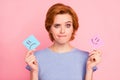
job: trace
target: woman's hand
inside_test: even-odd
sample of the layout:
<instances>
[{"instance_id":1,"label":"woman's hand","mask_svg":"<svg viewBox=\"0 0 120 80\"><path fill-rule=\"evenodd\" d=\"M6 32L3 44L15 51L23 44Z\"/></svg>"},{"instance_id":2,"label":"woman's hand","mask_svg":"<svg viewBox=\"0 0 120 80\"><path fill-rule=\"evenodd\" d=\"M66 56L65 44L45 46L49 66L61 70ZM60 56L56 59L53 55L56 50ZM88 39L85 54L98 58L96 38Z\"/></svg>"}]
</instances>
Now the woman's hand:
<instances>
[{"instance_id":1,"label":"woman's hand","mask_svg":"<svg viewBox=\"0 0 120 80\"><path fill-rule=\"evenodd\" d=\"M25 61L31 68L33 72L38 72L38 64L34 55L33 54L34 50L31 50L27 52L25 57Z\"/></svg>"},{"instance_id":2,"label":"woman's hand","mask_svg":"<svg viewBox=\"0 0 120 80\"><path fill-rule=\"evenodd\" d=\"M87 67L86 65L87 69L88 70L92 70L92 68L98 64L99 62L100 64L101 58L101 54L98 50L94 50L91 52L90 53L89 57L87 61Z\"/></svg>"}]
</instances>

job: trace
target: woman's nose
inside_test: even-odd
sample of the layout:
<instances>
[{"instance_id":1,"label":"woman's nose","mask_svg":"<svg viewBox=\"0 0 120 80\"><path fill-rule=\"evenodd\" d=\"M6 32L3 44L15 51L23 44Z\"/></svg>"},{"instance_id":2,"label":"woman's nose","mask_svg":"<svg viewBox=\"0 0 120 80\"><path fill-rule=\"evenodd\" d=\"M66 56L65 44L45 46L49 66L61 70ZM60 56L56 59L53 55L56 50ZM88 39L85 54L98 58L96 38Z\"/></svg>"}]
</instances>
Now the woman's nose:
<instances>
[{"instance_id":1,"label":"woman's nose","mask_svg":"<svg viewBox=\"0 0 120 80\"><path fill-rule=\"evenodd\" d=\"M61 34L65 33L65 28L63 27L62 26L60 32Z\"/></svg>"}]
</instances>

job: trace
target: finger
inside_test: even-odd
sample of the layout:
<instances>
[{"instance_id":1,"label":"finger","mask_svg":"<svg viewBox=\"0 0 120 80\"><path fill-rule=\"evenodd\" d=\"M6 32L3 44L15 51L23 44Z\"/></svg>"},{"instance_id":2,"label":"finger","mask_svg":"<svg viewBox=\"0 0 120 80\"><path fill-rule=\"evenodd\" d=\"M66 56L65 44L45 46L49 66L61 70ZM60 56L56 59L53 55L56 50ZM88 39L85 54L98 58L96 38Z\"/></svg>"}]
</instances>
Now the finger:
<instances>
[{"instance_id":1,"label":"finger","mask_svg":"<svg viewBox=\"0 0 120 80\"><path fill-rule=\"evenodd\" d=\"M26 53L26 57L29 57L32 53L34 51L30 50Z\"/></svg>"},{"instance_id":2,"label":"finger","mask_svg":"<svg viewBox=\"0 0 120 80\"><path fill-rule=\"evenodd\" d=\"M99 63L101 61L101 57L96 55L92 57L92 61L96 62L94 63Z\"/></svg>"},{"instance_id":3,"label":"finger","mask_svg":"<svg viewBox=\"0 0 120 80\"><path fill-rule=\"evenodd\" d=\"M93 50L89 55L89 60L93 62L97 61L96 60L96 57L101 57L101 54L99 50Z\"/></svg>"},{"instance_id":4,"label":"finger","mask_svg":"<svg viewBox=\"0 0 120 80\"><path fill-rule=\"evenodd\" d=\"M37 65L37 60L34 58L32 58L30 59L28 64L33 64Z\"/></svg>"},{"instance_id":5,"label":"finger","mask_svg":"<svg viewBox=\"0 0 120 80\"><path fill-rule=\"evenodd\" d=\"M98 50L94 53L98 56L101 56L102 55L101 51Z\"/></svg>"},{"instance_id":6,"label":"finger","mask_svg":"<svg viewBox=\"0 0 120 80\"><path fill-rule=\"evenodd\" d=\"M33 63L37 65L38 64L36 59Z\"/></svg>"},{"instance_id":7,"label":"finger","mask_svg":"<svg viewBox=\"0 0 120 80\"><path fill-rule=\"evenodd\" d=\"M95 54L91 54L89 57L89 60L93 62L97 61L96 60L95 56L97 56Z\"/></svg>"},{"instance_id":8,"label":"finger","mask_svg":"<svg viewBox=\"0 0 120 80\"><path fill-rule=\"evenodd\" d=\"M96 56L96 63L99 63L101 61L101 57L100 56Z\"/></svg>"},{"instance_id":9,"label":"finger","mask_svg":"<svg viewBox=\"0 0 120 80\"><path fill-rule=\"evenodd\" d=\"M32 59L36 59L34 55L31 55L25 59L28 61Z\"/></svg>"},{"instance_id":10,"label":"finger","mask_svg":"<svg viewBox=\"0 0 120 80\"><path fill-rule=\"evenodd\" d=\"M96 58L92 57L94 58L91 58L92 63L93 62L96 62Z\"/></svg>"},{"instance_id":11,"label":"finger","mask_svg":"<svg viewBox=\"0 0 120 80\"><path fill-rule=\"evenodd\" d=\"M34 55L30 55L29 57L25 58L25 62L28 63L29 63L29 61L34 59L35 61L36 59Z\"/></svg>"},{"instance_id":12,"label":"finger","mask_svg":"<svg viewBox=\"0 0 120 80\"><path fill-rule=\"evenodd\" d=\"M89 52L89 56L91 56L95 54L96 52L96 50L92 50L94 51Z\"/></svg>"},{"instance_id":13,"label":"finger","mask_svg":"<svg viewBox=\"0 0 120 80\"><path fill-rule=\"evenodd\" d=\"M36 50L30 50L26 53L26 57L30 56L32 54L34 54L32 53Z\"/></svg>"},{"instance_id":14,"label":"finger","mask_svg":"<svg viewBox=\"0 0 120 80\"><path fill-rule=\"evenodd\" d=\"M30 61L29 59L28 65L34 64L35 60L36 59L31 59Z\"/></svg>"},{"instance_id":15,"label":"finger","mask_svg":"<svg viewBox=\"0 0 120 80\"><path fill-rule=\"evenodd\" d=\"M92 50L94 51L90 52L90 55L97 54L95 55L100 55L101 57L101 52L98 50Z\"/></svg>"}]
</instances>

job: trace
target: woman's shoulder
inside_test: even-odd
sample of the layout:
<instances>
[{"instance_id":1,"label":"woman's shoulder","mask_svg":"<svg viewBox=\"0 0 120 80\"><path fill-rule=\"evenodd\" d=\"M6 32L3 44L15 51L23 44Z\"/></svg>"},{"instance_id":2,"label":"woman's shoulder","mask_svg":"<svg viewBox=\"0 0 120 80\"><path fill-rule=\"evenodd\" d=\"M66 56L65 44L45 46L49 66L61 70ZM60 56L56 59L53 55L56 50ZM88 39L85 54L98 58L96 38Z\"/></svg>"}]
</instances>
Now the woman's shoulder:
<instances>
[{"instance_id":1,"label":"woman's shoulder","mask_svg":"<svg viewBox=\"0 0 120 80\"><path fill-rule=\"evenodd\" d=\"M75 49L76 53L87 56L89 55L89 52L88 51L76 48Z\"/></svg>"},{"instance_id":2,"label":"woman's shoulder","mask_svg":"<svg viewBox=\"0 0 120 80\"><path fill-rule=\"evenodd\" d=\"M35 51L35 55L45 55L43 54L48 53L48 48L43 48L45 49L42 49Z\"/></svg>"}]
</instances>

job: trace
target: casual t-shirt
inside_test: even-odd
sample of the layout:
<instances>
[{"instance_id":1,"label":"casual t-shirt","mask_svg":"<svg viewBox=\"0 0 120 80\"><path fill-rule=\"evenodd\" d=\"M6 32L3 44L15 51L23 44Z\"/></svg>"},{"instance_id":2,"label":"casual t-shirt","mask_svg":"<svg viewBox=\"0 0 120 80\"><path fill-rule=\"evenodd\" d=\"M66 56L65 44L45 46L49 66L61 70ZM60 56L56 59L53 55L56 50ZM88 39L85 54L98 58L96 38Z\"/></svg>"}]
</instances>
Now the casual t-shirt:
<instances>
[{"instance_id":1,"label":"casual t-shirt","mask_svg":"<svg viewBox=\"0 0 120 80\"><path fill-rule=\"evenodd\" d=\"M75 48L68 52L62 53L58 53L54 52L48 48L45 48L45 49L37 51L36 53L35 51L35 55L38 63L39 68L39 72L38 76L39 80L84 80L86 71L86 62L88 58L88 52L80 50L76 48ZM29 70L30 70L30 67L29 66L25 67ZM96 67L93 69L96 70Z\"/></svg>"}]
</instances>

